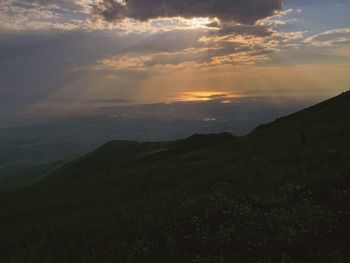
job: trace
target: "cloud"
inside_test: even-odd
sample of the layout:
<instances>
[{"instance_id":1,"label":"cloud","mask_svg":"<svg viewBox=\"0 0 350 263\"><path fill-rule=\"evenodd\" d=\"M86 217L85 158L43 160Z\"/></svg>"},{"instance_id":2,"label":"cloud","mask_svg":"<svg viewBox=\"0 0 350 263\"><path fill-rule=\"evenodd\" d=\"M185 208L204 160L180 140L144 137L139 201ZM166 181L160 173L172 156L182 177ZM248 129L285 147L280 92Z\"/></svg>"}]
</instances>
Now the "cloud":
<instances>
[{"instance_id":1,"label":"cloud","mask_svg":"<svg viewBox=\"0 0 350 263\"><path fill-rule=\"evenodd\" d=\"M337 46L350 45L350 28L346 28L342 29L337 29L331 30L318 34L317 34L306 39L305 42L317 47L328 47Z\"/></svg>"},{"instance_id":2,"label":"cloud","mask_svg":"<svg viewBox=\"0 0 350 263\"><path fill-rule=\"evenodd\" d=\"M79 4L81 2L70 1L50 0L3 0L0 4L0 31L20 31L31 30L35 31L50 30L62 30L60 31L76 30L82 28L83 24L83 16L87 16L87 14L83 13L84 6Z\"/></svg>"},{"instance_id":3,"label":"cloud","mask_svg":"<svg viewBox=\"0 0 350 263\"><path fill-rule=\"evenodd\" d=\"M85 7L81 1L77 0L21 0L17 2L21 2L26 3L33 5L34 6L49 6L55 8L59 8L64 10L79 11L84 11L85 9Z\"/></svg>"},{"instance_id":4,"label":"cloud","mask_svg":"<svg viewBox=\"0 0 350 263\"><path fill-rule=\"evenodd\" d=\"M271 53L277 52L285 48L297 45L304 39L303 32L287 32L283 33L258 25L234 25L229 23L224 25L219 29L203 28L195 30L175 30L163 32L155 32L140 39L140 41L128 46L122 53L116 54L98 60L94 66L95 69L102 70L155 70L162 72L166 72L188 67L202 67L215 66L223 64L228 64L253 65L259 62L268 60Z\"/></svg>"},{"instance_id":5,"label":"cloud","mask_svg":"<svg viewBox=\"0 0 350 263\"><path fill-rule=\"evenodd\" d=\"M223 24L219 30L210 32L212 33L212 34L217 36L220 35L222 36L235 34L236 35L251 35L263 37L267 37L273 34L273 31L269 28L264 26L256 25L239 25L231 23L227 23L229 24Z\"/></svg>"},{"instance_id":6,"label":"cloud","mask_svg":"<svg viewBox=\"0 0 350 263\"><path fill-rule=\"evenodd\" d=\"M217 18L223 21L234 21L246 24L253 24L259 20L270 16L282 10L282 0L209 0L205 1L191 0L98 0L92 8L92 12L96 15L102 17L108 21L121 20L125 18L130 18L141 21L159 18L181 17L185 18L206 17Z\"/></svg>"},{"instance_id":7,"label":"cloud","mask_svg":"<svg viewBox=\"0 0 350 263\"><path fill-rule=\"evenodd\" d=\"M229 64L252 65L259 61L268 59L267 55L273 51L272 46L259 38L253 38L247 39L238 37L235 39L230 39L226 42L220 40L215 43L211 40L211 43L198 43L198 46L177 51L163 52L130 52L117 55L112 57L107 57L96 62L95 69L102 70L114 70L118 71L123 70L155 70L159 73L177 70L184 68L189 68L215 66L225 64Z\"/></svg>"},{"instance_id":8,"label":"cloud","mask_svg":"<svg viewBox=\"0 0 350 263\"><path fill-rule=\"evenodd\" d=\"M176 29L184 29L191 30L196 29L221 30L217 33L225 34L232 31L250 34L251 33L269 35L267 27L254 25L257 20L262 21L266 18L282 13L282 0L238 0L234 1L228 0L211 0L204 2L193 0L123 0L2 0L0 4L0 30L5 31L36 30L50 30L54 29L63 30L113 30L126 33L145 32L152 33L162 31L170 31Z\"/></svg>"}]
</instances>

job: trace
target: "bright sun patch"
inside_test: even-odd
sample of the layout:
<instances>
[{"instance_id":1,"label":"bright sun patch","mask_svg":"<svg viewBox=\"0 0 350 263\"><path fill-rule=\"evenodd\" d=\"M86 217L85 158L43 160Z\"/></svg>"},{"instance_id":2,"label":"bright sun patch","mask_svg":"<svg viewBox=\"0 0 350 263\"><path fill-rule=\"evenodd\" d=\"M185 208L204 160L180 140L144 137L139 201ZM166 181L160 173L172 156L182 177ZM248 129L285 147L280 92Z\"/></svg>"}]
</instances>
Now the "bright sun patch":
<instances>
[{"instance_id":1,"label":"bright sun patch","mask_svg":"<svg viewBox=\"0 0 350 263\"><path fill-rule=\"evenodd\" d=\"M205 27L213 21L209 18L193 18L190 23L192 28L201 28Z\"/></svg>"},{"instance_id":2,"label":"bright sun patch","mask_svg":"<svg viewBox=\"0 0 350 263\"><path fill-rule=\"evenodd\" d=\"M175 98L175 101L190 102L196 102L215 101L219 101L227 103L228 100L239 97L240 96L232 92L209 91L195 91L193 92L182 92L178 94Z\"/></svg>"}]
</instances>

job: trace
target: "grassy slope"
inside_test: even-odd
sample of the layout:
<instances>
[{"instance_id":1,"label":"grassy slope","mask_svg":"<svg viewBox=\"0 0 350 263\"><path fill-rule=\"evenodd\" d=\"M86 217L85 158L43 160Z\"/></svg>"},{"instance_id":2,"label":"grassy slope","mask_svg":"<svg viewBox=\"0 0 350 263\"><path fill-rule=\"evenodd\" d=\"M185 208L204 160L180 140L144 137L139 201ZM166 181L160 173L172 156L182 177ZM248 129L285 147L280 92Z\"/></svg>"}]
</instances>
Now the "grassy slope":
<instances>
[{"instance_id":1,"label":"grassy slope","mask_svg":"<svg viewBox=\"0 0 350 263\"><path fill-rule=\"evenodd\" d=\"M54 172L39 184L28 188L0 194L0 262L233 262L295 262L345 262L349 261L350 209L350 92L338 97L258 128L248 136L237 138L227 134L213 135L196 135L184 140L158 143L110 142L98 150L62 167Z\"/></svg>"},{"instance_id":2,"label":"grassy slope","mask_svg":"<svg viewBox=\"0 0 350 263\"><path fill-rule=\"evenodd\" d=\"M12 167L0 168L0 191L7 191L31 185L36 183L39 181L54 169L62 164L60 161L55 163L49 164L26 165L22 165L18 167L16 166Z\"/></svg>"}]
</instances>

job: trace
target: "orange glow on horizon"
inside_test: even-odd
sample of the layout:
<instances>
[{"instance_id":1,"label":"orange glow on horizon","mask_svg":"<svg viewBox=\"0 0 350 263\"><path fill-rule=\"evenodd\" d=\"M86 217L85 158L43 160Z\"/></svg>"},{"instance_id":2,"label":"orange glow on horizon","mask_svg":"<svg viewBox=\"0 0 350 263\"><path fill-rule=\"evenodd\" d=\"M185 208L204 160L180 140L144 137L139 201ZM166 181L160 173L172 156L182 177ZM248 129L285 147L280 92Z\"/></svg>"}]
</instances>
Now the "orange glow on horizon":
<instances>
[{"instance_id":1,"label":"orange glow on horizon","mask_svg":"<svg viewBox=\"0 0 350 263\"><path fill-rule=\"evenodd\" d=\"M208 91L195 91L191 92L182 92L178 94L177 95L174 100L174 101L179 102L198 102L213 101L217 100L219 101L226 102L226 103L231 99L240 97L239 95L232 92L209 91Z\"/></svg>"}]
</instances>

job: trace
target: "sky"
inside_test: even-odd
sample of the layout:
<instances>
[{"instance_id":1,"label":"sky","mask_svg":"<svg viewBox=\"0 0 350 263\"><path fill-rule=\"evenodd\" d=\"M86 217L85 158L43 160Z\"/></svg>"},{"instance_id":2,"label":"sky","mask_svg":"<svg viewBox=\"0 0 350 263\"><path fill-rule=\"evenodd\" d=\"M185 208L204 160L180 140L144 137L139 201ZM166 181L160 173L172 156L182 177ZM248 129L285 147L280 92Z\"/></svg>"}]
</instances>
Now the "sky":
<instances>
[{"instance_id":1,"label":"sky","mask_svg":"<svg viewBox=\"0 0 350 263\"><path fill-rule=\"evenodd\" d=\"M345 0L149 0L0 0L0 120L8 119L23 114L30 114L38 116L81 113L95 109L141 104L216 101L224 104L236 102L238 98L257 97L269 97L287 103L292 100L311 100L330 97L350 89L350 1Z\"/></svg>"}]
</instances>

